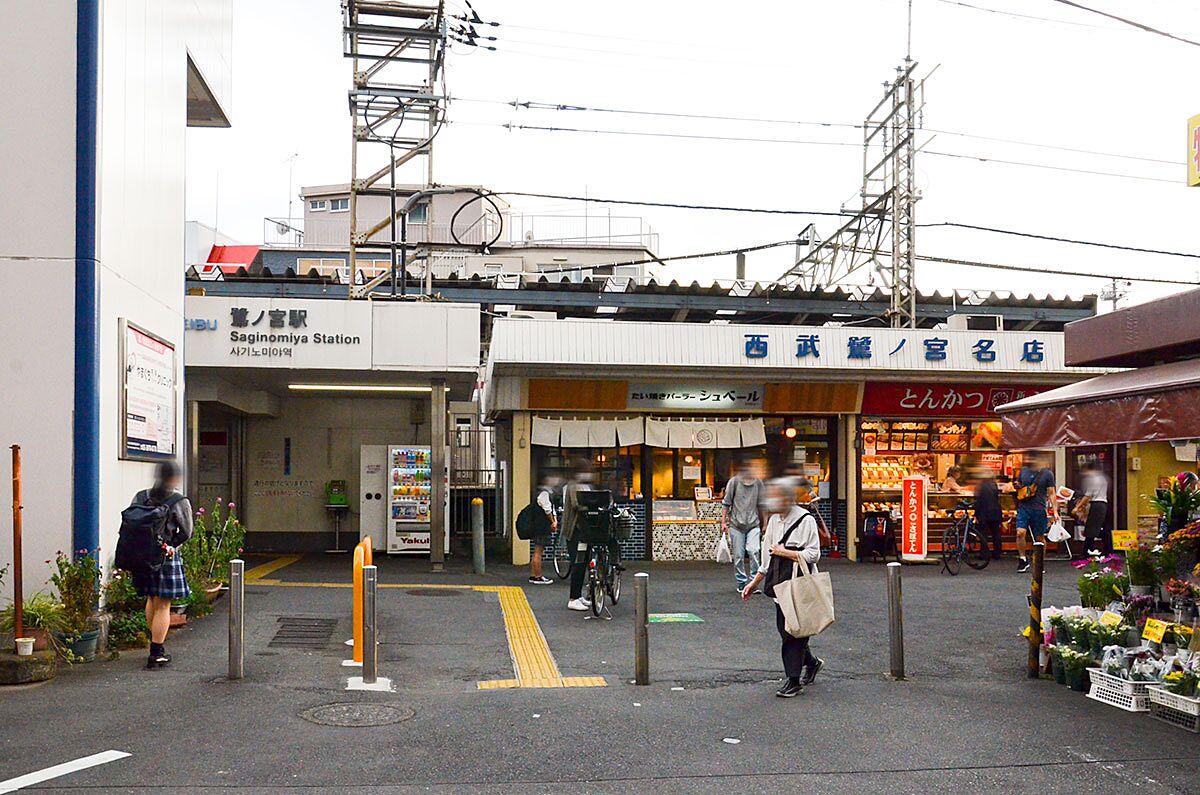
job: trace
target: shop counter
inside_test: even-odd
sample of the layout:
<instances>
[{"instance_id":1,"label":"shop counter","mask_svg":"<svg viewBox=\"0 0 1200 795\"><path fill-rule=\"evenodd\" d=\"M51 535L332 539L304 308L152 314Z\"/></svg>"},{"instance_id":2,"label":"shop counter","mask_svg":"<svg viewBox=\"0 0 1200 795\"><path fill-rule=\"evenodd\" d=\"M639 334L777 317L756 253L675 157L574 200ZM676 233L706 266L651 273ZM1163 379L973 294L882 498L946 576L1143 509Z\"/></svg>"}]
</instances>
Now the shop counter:
<instances>
[{"instance_id":1,"label":"shop counter","mask_svg":"<svg viewBox=\"0 0 1200 795\"><path fill-rule=\"evenodd\" d=\"M656 561L689 561L712 560L720 531L722 505L721 501L656 500L654 504L651 558Z\"/></svg>"}]
</instances>

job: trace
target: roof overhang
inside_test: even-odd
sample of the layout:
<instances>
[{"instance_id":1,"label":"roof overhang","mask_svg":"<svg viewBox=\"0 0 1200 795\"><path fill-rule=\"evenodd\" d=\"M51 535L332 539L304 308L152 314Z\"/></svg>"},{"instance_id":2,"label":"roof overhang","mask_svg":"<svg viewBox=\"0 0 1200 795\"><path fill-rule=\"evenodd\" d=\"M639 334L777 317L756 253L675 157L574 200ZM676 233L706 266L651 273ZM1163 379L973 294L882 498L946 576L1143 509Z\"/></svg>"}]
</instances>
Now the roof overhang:
<instances>
[{"instance_id":1,"label":"roof overhang","mask_svg":"<svg viewBox=\"0 0 1200 795\"><path fill-rule=\"evenodd\" d=\"M209 127L226 128L231 127L231 123L219 100L189 54L187 61L186 86L186 111L187 127Z\"/></svg>"},{"instance_id":2,"label":"roof overhang","mask_svg":"<svg viewBox=\"0 0 1200 795\"><path fill-rule=\"evenodd\" d=\"M1082 366L1143 367L1195 355L1200 349L1200 290L1193 290L1102 315L1075 321L1065 326L1066 360L1068 365Z\"/></svg>"},{"instance_id":3,"label":"roof overhang","mask_svg":"<svg viewBox=\"0 0 1200 795\"><path fill-rule=\"evenodd\" d=\"M1045 447L1090 445L1200 438L1200 360L1189 360L1159 366L1106 374L1001 406L997 410L1003 417L1005 442L1015 449Z\"/></svg>"}]
</instances>

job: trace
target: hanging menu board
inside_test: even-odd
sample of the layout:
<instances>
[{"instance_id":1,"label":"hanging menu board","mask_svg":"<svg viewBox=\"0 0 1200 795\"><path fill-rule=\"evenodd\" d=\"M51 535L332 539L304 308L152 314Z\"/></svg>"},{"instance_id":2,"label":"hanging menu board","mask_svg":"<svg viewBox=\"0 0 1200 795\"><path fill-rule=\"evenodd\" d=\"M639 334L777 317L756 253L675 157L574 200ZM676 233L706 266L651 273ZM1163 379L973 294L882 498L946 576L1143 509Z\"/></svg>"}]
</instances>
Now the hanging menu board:
<instances>
[{"instance_id":1,"label":"hanging menu board","mask_svg":"<svg viewBox=\"0 0 1200 795\"><path fill-rule=\"evenodd\" d=\"M967 452L969 438L967 422L933 422L930 446L930 452Z\"/></svg>"},{"instance_id":2,"label":"hanging menu board","mask_svg":"<svg viewBox=\"0 0 1200 795\"><path fill-rule=\"evenodd\" d=\"M874 454L881 455L892 453L926 452L930 451L931 435L931 423L911 421L872 421L863 423L864 447L870 447L873 441Z\"/></svg>"}]
</instances>

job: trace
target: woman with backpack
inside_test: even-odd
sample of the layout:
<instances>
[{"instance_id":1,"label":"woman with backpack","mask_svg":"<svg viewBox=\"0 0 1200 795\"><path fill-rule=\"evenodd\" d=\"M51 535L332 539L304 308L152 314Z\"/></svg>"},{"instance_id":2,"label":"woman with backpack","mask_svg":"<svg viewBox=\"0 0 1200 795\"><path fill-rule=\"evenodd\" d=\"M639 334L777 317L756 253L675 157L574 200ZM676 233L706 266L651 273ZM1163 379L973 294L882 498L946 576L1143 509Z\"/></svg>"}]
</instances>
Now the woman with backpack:
<instances>
[{"instance_id":1,"label":"woman with backpack","mask_svg":"<svg viewBox=\"0 0 1200 795\"><path fill-rule=\"evenodd\" d=\"M797 503L797 490L812 491L812 483L802 478L798 484L791 479L784 478L771 482L769 489L771 501L778 508L770 517L764 533L760 569L742 591L742 599L746 601L767 578L767 594L775 584L791 577L794 562L803 559L815 572L815 565L820 558L820 542L816 514L808 508ZM795 638L786 631L786 620L776 598L776 625L782 642L781 652L786 679L775 695L782 698L791 698L801 694L804 686L812 683L824 663L810 651L808 637Z\"/></svg>"},{"instance_id":2,"label":"woman with backpack","mask_svg":"<svg viewBox=\"0 0 1200 795\"><path fill-rule=\"evenodd\" d=\"M164 646L169 626L171 601L187 598L190 593L179 548L191 537L193 530L192 508L188 499L179 492L180 474L178 466L173 461L163 461L156 465L154 485L149 489L138 492L131 505L153 510L160 507L166 509L164 538L165 554L160 568L154 569L138 567L130 571L137 594L146 598L145 613L151 641L147 669L155 669L168 665L171 659L166 653Z\"/></svg>"}]
</instances>

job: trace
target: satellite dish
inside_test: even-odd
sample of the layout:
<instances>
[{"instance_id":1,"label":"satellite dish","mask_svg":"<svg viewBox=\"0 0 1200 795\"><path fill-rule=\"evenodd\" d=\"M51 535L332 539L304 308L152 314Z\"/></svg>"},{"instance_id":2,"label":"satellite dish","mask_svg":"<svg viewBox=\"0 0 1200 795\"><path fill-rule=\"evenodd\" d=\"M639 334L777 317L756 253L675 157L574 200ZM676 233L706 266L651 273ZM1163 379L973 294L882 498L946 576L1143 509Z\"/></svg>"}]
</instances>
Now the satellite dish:
<instances>
[{"instance_id":1,"label":"satellite dish","mask_svg":"<svg viewBox=\"0 0 1200 795\"><path fill-rule=\"evenodd\" d=\"M286 223L277 222L276 225L277 232L282 235L289 233L290 228Z\"/></svg>"},{"instance_id":2,"label":"satellite dish","mask_svg":"<svg viewBox=\"0 0 1200 795\"><path fill-rule=\"evenodd\" d=\"M534 231L530 230L525 233L524 238L525 242L533 242L534 238Z\"/></svg>"}]
</instances>

